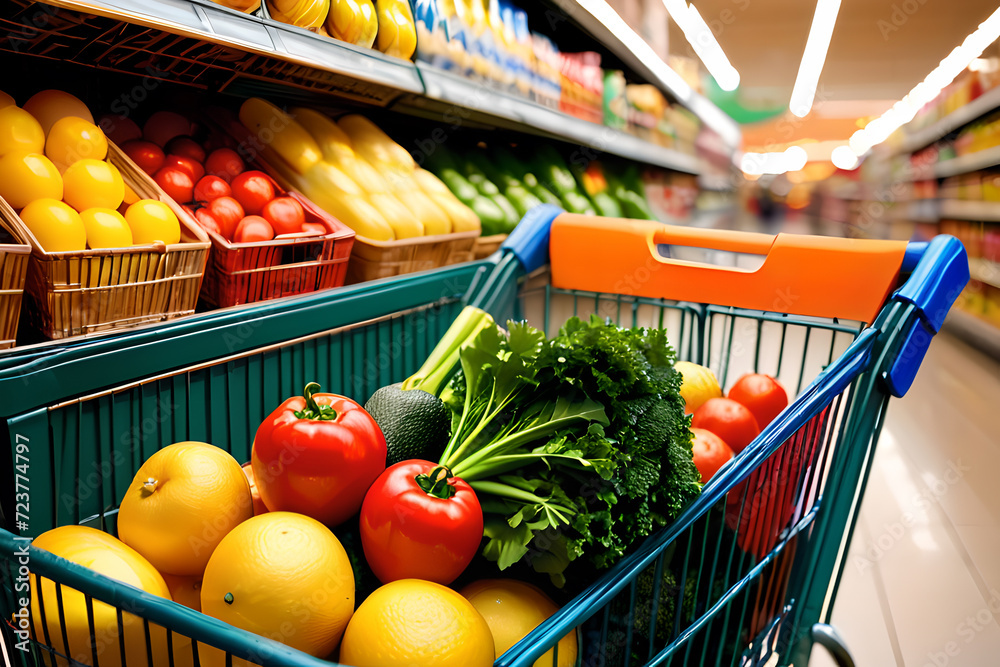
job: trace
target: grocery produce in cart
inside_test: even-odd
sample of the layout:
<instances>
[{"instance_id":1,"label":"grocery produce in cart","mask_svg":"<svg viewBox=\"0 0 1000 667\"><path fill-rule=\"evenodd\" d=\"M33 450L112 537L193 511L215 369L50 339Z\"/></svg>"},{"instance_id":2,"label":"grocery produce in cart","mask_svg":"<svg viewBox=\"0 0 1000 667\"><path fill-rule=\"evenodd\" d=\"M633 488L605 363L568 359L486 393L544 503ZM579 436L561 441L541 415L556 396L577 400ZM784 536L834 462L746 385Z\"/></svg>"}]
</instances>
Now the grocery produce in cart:
<instances>
[{"instance_id":1,"label":"grocery produce in cart","mask_svg":"<svg viewBox=\"0 0 1000 667\"><path fill-rule=\"evenodd\" d=\"M482 554L504 570L523 560L558 586L566 584L566 571L576 559L598 569L609 567L648 534L672 520L700 491L700 475L692 459L691 436L679 391L680 375L673 369L674 355L662 331L619 328L599 320L570 320L553 340L524 323L508 322L509 333L498 329L488 314L470 307L464 310L420 370L399 387L383 388L369 402L374 417L390 423L389 450L409 442L413 435L398 429L399 411L406 410L416 418L428 412L433 401L407 399L408 392L423 392L439 398L454 413L449 439L418 444L421 451L439 451L437 476L470 485L483 507L485 544ZM367 551L375 542L375 531L365 532L362 509L362 536ZM535 541L536 536L555 530L556 538ZM579 496L581 488L591 488L586 500ZM603 525L599 535L590 526Z\"/></svg>"}]
</instances>

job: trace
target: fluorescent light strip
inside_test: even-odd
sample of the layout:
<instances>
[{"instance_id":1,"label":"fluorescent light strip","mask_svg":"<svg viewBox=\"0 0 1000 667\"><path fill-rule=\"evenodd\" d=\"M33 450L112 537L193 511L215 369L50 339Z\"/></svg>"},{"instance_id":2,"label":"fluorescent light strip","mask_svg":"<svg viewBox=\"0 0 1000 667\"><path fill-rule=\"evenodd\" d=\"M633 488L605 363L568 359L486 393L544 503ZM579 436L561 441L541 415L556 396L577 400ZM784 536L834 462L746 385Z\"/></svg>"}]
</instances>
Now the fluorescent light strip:
<instances>
[{"instance_id":1,"label":"fluorescent light strip","mask_svg":"<svg viewBox=\"0 0 1000 667\"><path fill-rule=\"evenodd\" d=\"M606 28L653 73L664 87L716 132L731 146L738 146L742 138L742 134L738 124L704 97L696 93L678 73L668 66L649 44L638 35L605 0L574 0L577 6L587 12ZM671 2L679 2L683 6L685 0L664 0L669 12Z\"/></svg>"},{"instance_id":2,"label":"fluorescent light strip","mask_svg":"<svg viewBox=\"0 0 1000 667\"><path fill-rule=\"evenodd\" d=\"M818 0L806 46L802 57L789 103L790 112L799 117L805 117L812 108L820 75L824 66L833 32L841 4L841 0Z\"/></svg>"},{"instance_id":3,"label":"fluorescent light strip","mask_svg":"<svg viewBox=\"0 0 1000 667\"><path fill-rule=\"evenodd\" d=\"M865 155L871 148L883 142L896 130L913 119L917 111L933 100L971 63L978 58L986 48L1000 37L1000 9L997 9L992 15L941 61L937 67L933 70L905 96L882 115L868 123L865 128L854 132L849 141L850 150L858 157Z\"/></svg>"},{"instance_id":4,"label":"fluorescent light strip","mask_svg":"<svg viewBox=\"0 0 1000 667\"><path fill-rule=\"evenodd\" d=\"M731 91L738 87L740 80L740 74L732 65L701 15L693 5L688 5L685 0L663 0L664 6L677 24L699 58L722 90Z\"/></svg>"}]
</instances>

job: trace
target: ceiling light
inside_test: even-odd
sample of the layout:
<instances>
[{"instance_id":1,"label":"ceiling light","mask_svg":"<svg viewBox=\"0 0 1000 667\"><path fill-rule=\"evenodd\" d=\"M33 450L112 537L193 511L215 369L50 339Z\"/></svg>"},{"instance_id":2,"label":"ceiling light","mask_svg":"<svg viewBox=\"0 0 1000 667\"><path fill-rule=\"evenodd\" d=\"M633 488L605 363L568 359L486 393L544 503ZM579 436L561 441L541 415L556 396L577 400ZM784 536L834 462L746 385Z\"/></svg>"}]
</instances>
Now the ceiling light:
<instances>
[{"instance_id":1,"label":"ceiling light","mask_svg":"<svg viewBox=\"0 0 1000 667\"><path fill-rule=\"evenodd\" d=\"M709 27L695 7L687 4L686 0L663 0L664 5L701 61L723 91L732 91L738 87L740 80L739 72L734 68L718 43Z\"/></svg>"},{"instance_id":2,"label":"ceiling light","mask_svg":"<svg viewBox=\"0 0 1000 667\"><path fill-rule=\"evenodd\" d=\"M919 109L932 101L966 68L979 61L982 52L1000 36L1000 9L997 9L972 33L966 37L962 44L954 49L919 83L897 104L853 134L849 141L850 149L858 156L862 156L874 146L884 141L897 129L911 120Z\"/></svg>"},{"instance_id":3,"label":"ceiling light","mask_svg":"<svg viewBox=\"0 0 1000 667\"><path fill-rule=\"evenodd\" d=\"M833 164L840 169L847 170L852 170L858 166L858 156L854 153L848 145L842 145L833 149L830 157Z\"/></svg>"},{"instance_id":4,"label":"ceiling light","mask_svg":"<svg viewBox=\"0 0 1000 667\"><path fill-rule=\"evenodd\" d=\"M842 0L818 0L806 45L801 61L789 103L790 112L799 117L807 116L812 107L819 80L826 58L832 35Z\"/></svg>"}]
</instances>

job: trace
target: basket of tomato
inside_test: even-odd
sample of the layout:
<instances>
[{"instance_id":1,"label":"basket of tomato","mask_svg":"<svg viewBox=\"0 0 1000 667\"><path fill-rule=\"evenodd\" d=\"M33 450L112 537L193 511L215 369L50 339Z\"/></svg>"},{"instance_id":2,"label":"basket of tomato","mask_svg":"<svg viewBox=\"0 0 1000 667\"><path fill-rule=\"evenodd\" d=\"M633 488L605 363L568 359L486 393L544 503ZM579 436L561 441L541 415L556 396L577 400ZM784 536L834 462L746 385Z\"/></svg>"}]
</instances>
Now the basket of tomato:
<instances>
[{"instance_id":1,"label":"basket of tomato","mask_svg":"<svg viewBox=\"0 0 1000 667\"><path fill-rule=\"evenodd\" d=\"M353 231L298 193L284 191L270 175L248 167L227 136L214 131L203 143L193 139L194 123L178 114L160 111L177 117L175 131L180 132L160 146L145 140L130 141L123 147L163 189L181 202L211 238L213 248L202 289L203 300L219 308L312 292L343 285L355 235Z\"/></svg>"}]
</instances>

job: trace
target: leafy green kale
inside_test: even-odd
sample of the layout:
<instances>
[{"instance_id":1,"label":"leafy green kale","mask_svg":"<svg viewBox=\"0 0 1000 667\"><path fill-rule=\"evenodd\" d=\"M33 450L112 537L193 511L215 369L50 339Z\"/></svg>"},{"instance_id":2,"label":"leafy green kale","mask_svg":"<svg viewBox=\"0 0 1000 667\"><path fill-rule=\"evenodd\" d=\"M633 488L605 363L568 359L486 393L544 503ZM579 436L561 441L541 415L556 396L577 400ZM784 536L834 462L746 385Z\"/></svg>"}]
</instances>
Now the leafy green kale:
<instances>
[{"instance_id":1,"label":"leafy green kale","mask_svg":"<svg viewBox=\"0 0 1000 667\"><path fill-rule=\"evenodd\" d=\"M456 349L461 369L443 384L444 373L432 363L421 372L438 386L441 399L453 410L452 435L439 462L474 487L484 509L485 556L504 569L523 560L562 586L567 567L575 560L597 569L610 566L648 534L672 521L686 504L700 492L700 476L692 461L690 428L679 393L681 376L673 369L674 355L663 330L621 328L594 317L590 321L571 319L551 342L528 324L509 322L507 335L495 327L463 326L474 337L451 341L441 363L453 366Z\"/></svg>"},{"instance_id":2,"label":"leafy green kale","mask_svg":"<svg viewBox=\"0 0 1000 667\"><path fill-rule=\"evenodd\" d=\"M610 481L613 493L591 494L587 504L591 524L611 526L608 533L590 531L580 536L570 551L578 550L588 555L591 564L598 568L608 567L639 541L655 530L669 524L700 492L700 475L693 461L689 418L684 413L684 403L679 393L681 376L673 367L675 357L664 330L643 328L623 329L592 316L590 320L571 319L540 353L538 361L546 370L539 373L539 381L544 383L548 372L559 382L579 389L605 406L609 419L607 432L613 434L616 445L616 470ZM617 502L606 502L613 495Z\"/></svg>"}]
</instances>

